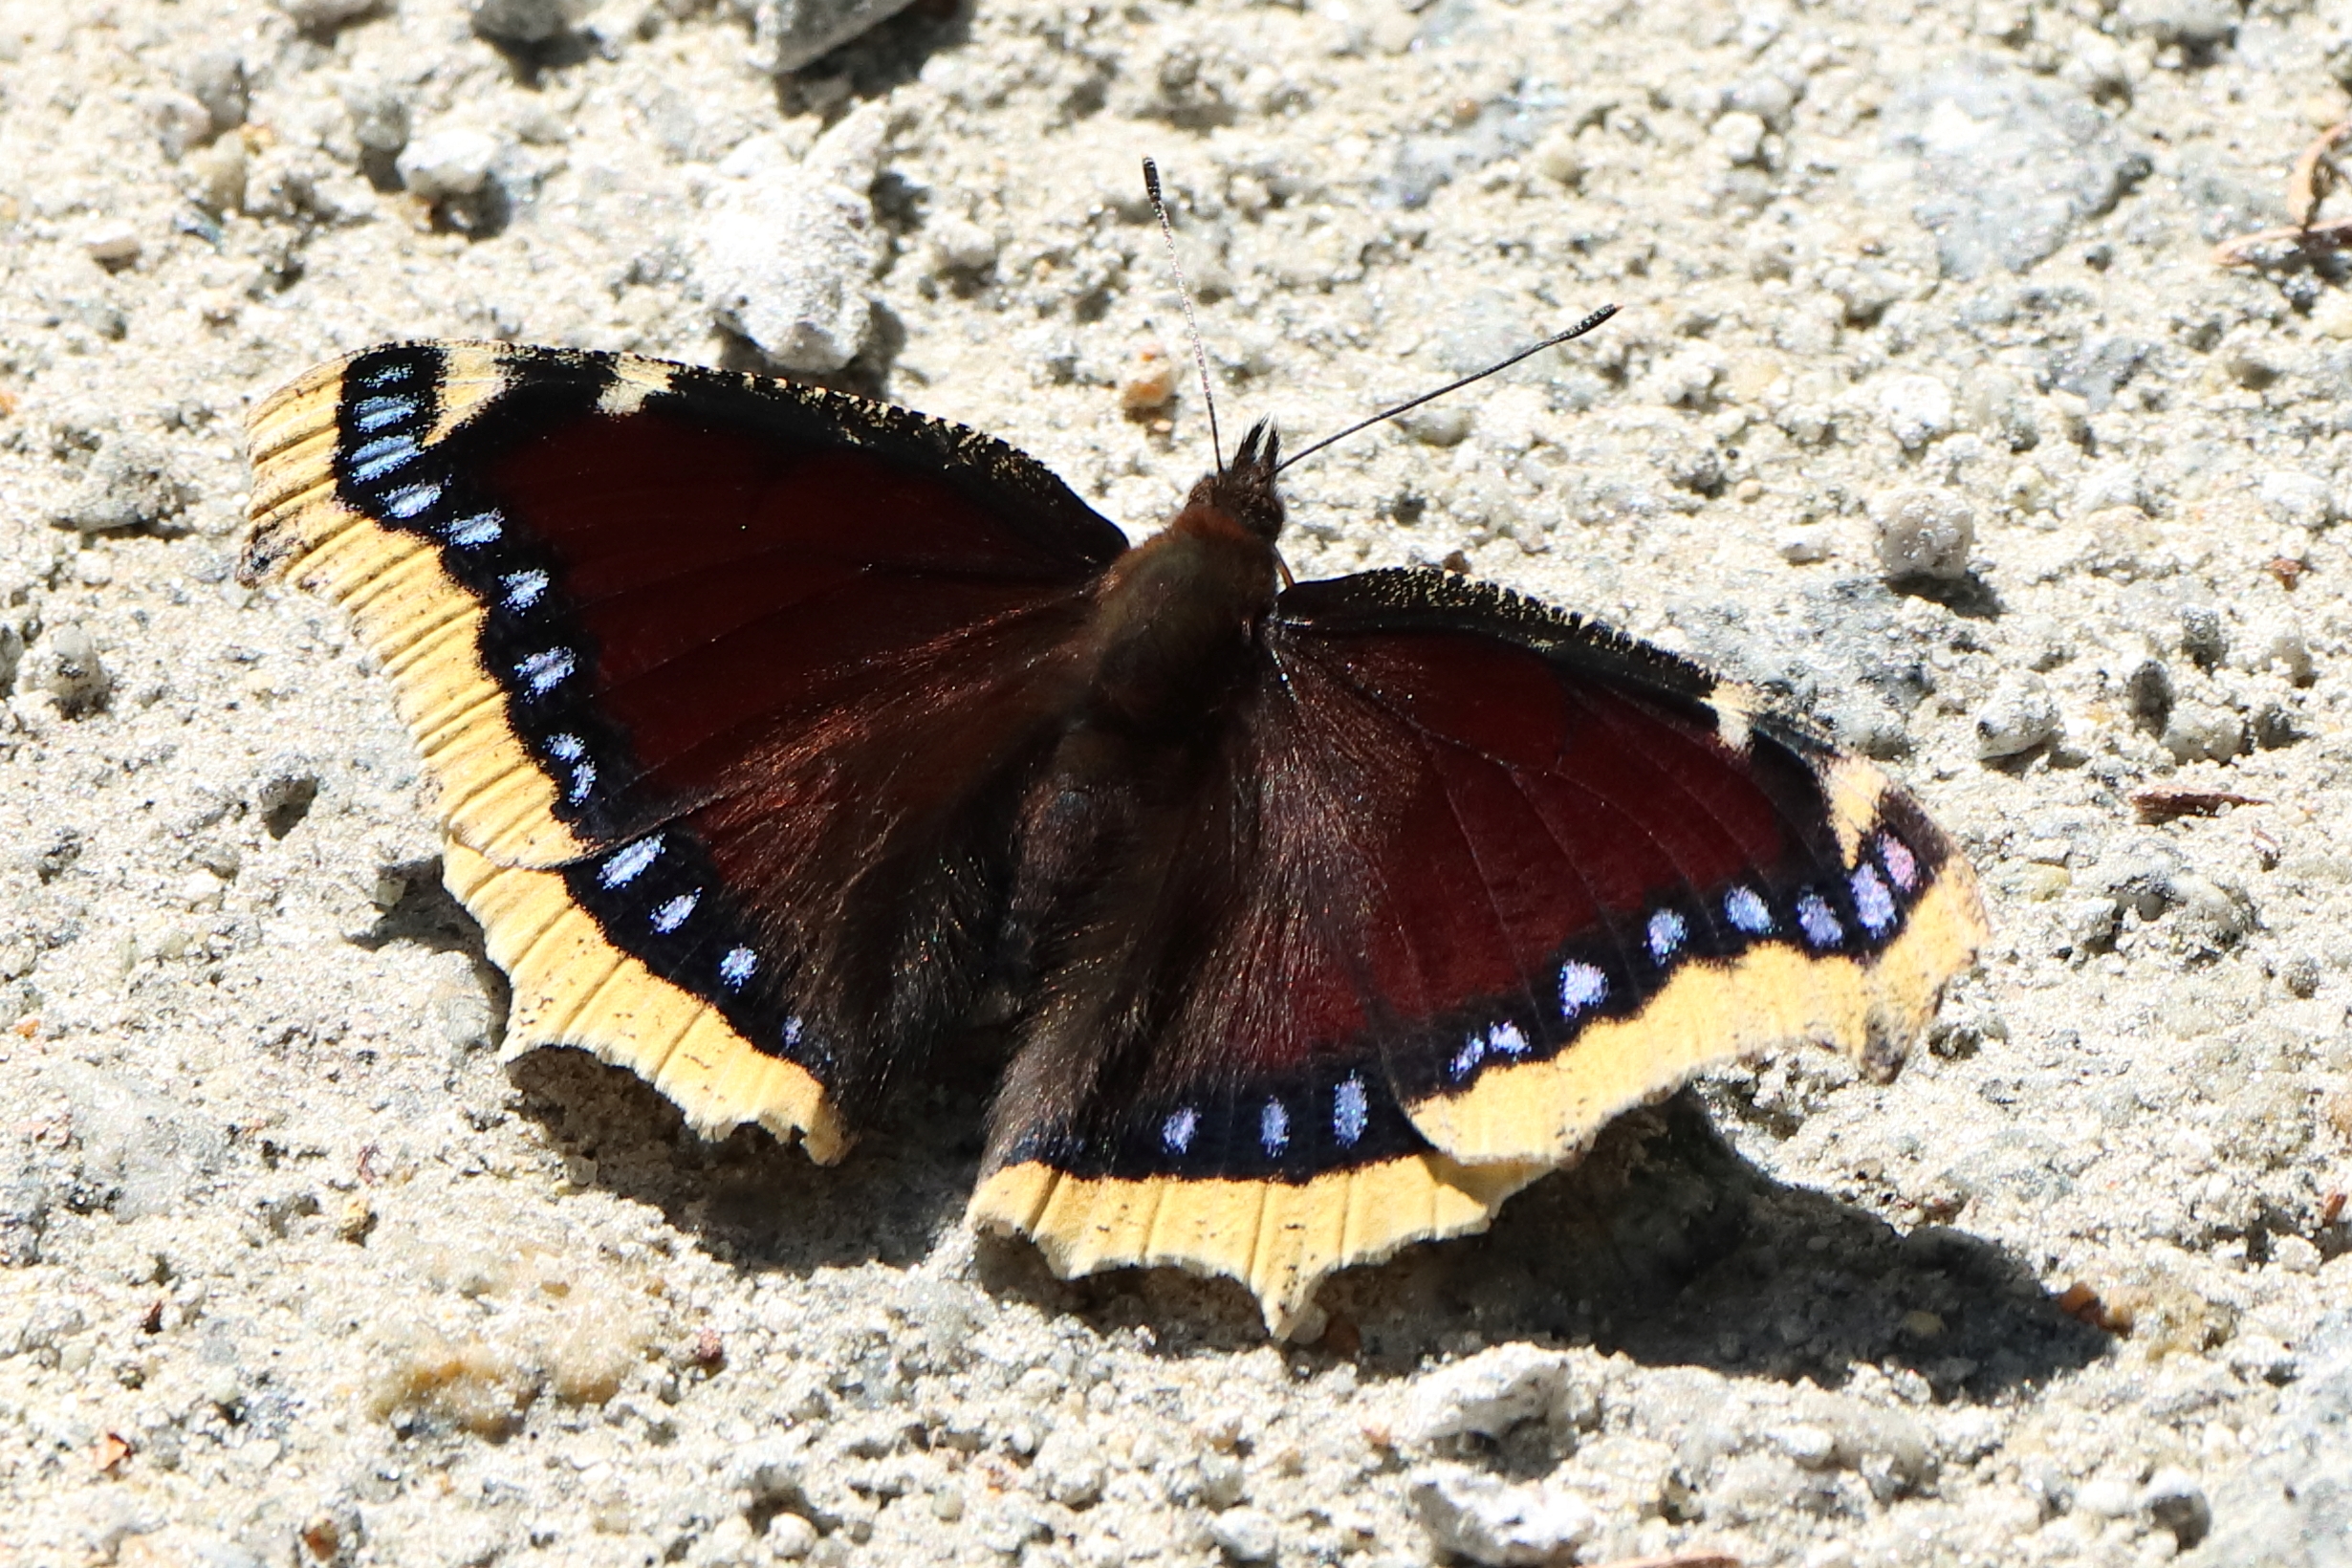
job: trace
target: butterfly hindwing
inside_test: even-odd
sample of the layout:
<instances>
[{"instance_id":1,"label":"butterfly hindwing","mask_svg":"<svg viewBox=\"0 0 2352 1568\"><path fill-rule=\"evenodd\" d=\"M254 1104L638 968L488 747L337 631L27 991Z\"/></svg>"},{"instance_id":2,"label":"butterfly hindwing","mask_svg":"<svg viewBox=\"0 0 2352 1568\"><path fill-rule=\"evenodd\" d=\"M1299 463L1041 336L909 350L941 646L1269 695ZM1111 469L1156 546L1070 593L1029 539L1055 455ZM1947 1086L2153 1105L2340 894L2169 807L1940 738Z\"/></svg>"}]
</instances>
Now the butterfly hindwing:
<instances>
[{"instance_id":1,"label":"butterfly hindwing","mask_svg":"<svg viewBox=\"0 0 2352 1568\"><path fill-rule=\"evenodd\" d=\"M1177 1260L1247 1279L1281 1328L1329 1270L1384 1255L1408 1241L1478 1228L1512 1190L1578 1154L1615 1114L1667 1093L1710 1063L1792 1040L1816 1040L1887 1067L1909 1043L1984 931L1972 881L1941 834L1875 771L1832 750L1688 664L1512 596L1433 573L1378 573L1291 589L1269 625L1266 681L1230 721L1220 769L1197 798L1232 797L1229 829L1193 821L1158 894L1224 938L1189 951L1143 941L1126 962L1134 976L1187 974L1187 1001L1109 1032L1111 1068L1086 1099L1057 1098L1076 1042L1034 1040L1007 1101L975 1213L1034 1236L1067 1268Z\"/></svg>"},{"instance_id":2,"label":"butterfly hindwing","mask_svg":"<svg viewBox=\"0 0 2352 1568\"><path fill-rule=\"evenodd\" d=\"M840 1097L861 1098L964 1010L979 982L1003 882L1013 783L1056 701L1053 651L1068 639L1083 586L1124 547L1123 536L1034 462L978 433L841 394L637 359L491 344L391 344L318 369L259 406L251 420L256 481L249 577L274 570L344 604L387 674L442 796L450 881L516 985L509 1051L569 1042L638 1069L711 1132L750 1119L803 1134L820 1159L844 1145Z\"/></svg>"}]
</instances>

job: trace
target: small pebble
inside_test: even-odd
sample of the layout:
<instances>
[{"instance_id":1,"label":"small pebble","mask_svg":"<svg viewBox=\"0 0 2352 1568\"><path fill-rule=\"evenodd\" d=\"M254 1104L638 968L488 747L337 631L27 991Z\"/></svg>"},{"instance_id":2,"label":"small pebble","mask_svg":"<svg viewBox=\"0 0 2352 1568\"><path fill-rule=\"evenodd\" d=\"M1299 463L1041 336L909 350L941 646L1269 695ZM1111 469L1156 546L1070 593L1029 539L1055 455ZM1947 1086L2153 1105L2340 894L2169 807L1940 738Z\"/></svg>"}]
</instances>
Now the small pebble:
<instances>
[{"instance_id":1,"label":"small pebble","mask_svg":"<svg viewBox=\"0 0 2352 1568\"><path fill-rule=\"evenodd\" d=\"M1244 1495L1245 1478L1241 1462L1228 1454L1211 1453L1202 1456L1198 1463L1203 1501L1211 1509L1222 1510L1231 1508Z\"/></svg>"},{"instance_id":2,"label":"small pebble","mask_svg":"<svg viewBox=\"0 0 2352 1568\"><path fill-rule=\"evenodd\" d=\"M2102 1518L2123 1518L2136 1512L2137 1503L2132 1489L2123 1481L2111 1478L2101 1478L2086 1482L2075 1490L2073 1500L2074 1510Z\"/></svg>"},{"instance_id":3,"label":"small pebble","mask_svg":"<svg viewBox=\"0 0 2352 1568\"><path fill-rule=\"evenodd\" d=\"M2246 751L2246 727L2244 717L2233 709L2200 702L2184 702L2175 706L2163 731L2162 741L2176 762L2229 761Z\"/></svg>"},{"instance_id":4,"label":"small pebble","mask_svg":"<svg viewBox=\"0 0 2352 1568\"><path fill-rule=\"evenodd\" d=\"M1710 130L1709 141L1732 166L1764 163L1762 143L1767 131L1766 123L1754 114L1734 111L1721 116Z\"/></svg>"},{"instance_id":5,"label":"small pebble","mask_svg":"<svg viewBox=\"0 0 2352 1568\"><path fill-rule=\"evenodd\" d=\"M526 45L544 43L568 32L577 24L582 10L578 0L468 0L468 14L473 30L482 36L503 43Z\"/></svg>"},{"instance_id":6,"label":"small pebble","mask_svg":"<svg viewBox=\"0 0 2352 1568\"><path fill-rule=\"evenodd\" d=\"M1908 578L1958 579L1968 576L1975 524L1972 511L1961 496L1945 489L1919 488L1893 491L1878 498L1871 509L1877 525L1877 553L1884 576L1894 582Z\"/></svg>"},{"instance_id":7,"label":"small pebble","mask_svg":"<svg viewBox=\"0 0 2352 1568\"><path fill-rule=\"evenodd\" d=\"M111 270L127 265L137 260L142 250L142 239L137 229L128 223L118 220L101 221L87 232L82 241L83 251L94 261Z\"/></svg>"},{"instance_id":8,"label":"small pebble","mask_svg":"<svg viewBox=\"0 0 2352 1568\"><path fill-rule=\"evenodd\" d=\"M220 49L200 54L182 75L182 85L207 112L210 135L221 134L246 123L249 107L249 89L243 57L235 49Z\"/></svg>"},{"instance_id":9,"label":"small pebble","mask_svg":"<svg viewBox=\"0 0 2352 1568\"><path fill-rule=\"evenodd\" d=\"M975 222L949 214L932 220L926 231L933 250L936 270L944 272L981 272L993 265L1002 248L996 232Z\"/></svg>"},{"instance_id":10,"label":"small pebble","mask_svg":"<svg viewBox=\"0 0 2352 1568\"><path fill-rule=\"evenodd\" d=\"M1241 1563L1266 1563L1275 1561L1280 1538L1274 1521L1260 1511L1247 1508L1236 1508L1219 1514L1209 1522L1209 1532L1211 1539L1230 1561Z\"/></svg>"},{"instance_id":11,"label":"small pebble","mask_svg":"<svg viewBox=\"0 0 2352 1568\"><path fill-rule=\"evenodd\" d=\"M2160 1469L2142 1490L2138 1501L2139 1509L2148 1514L2158 1526L2171 1532L2179 1547L2185 1550L2200 1544L2211 1530L2213 1513L2205 1493L2191 1475L2174 1466Z\"/></svg>"},{"instance_id":12,"label":"small pebble","mask_svg":"<svg viewBox=\"0 0 2352 1568\"><path fill-rule=\"evenodd\" d=\"M1877 405L1886 426L1906 449L1916 449L1951 430L1955 404L1950 390L1939 379L1920 374L1901 374L1887 377L1878 386Z\"/></svg>"},{"instance_id":13,"label":"small pebble","mask_svg":"<svg viewBox=\"0 0 2352 1568\"><path fill-rule=\"evenodd\" d=\"M1593 1511L1579 1499L1536 1483L1514 1485L1490 1473L1452 1464L1429 1468L1416 1474L1409 1485L1409 1497L1430 1537L1441 1550L1491 1568L1569 1561L1599 1526Z\"/></svg>"},{"instance_id":14,"label":"small pebble","mask_svg":"<svg viewBox=\"0 0 2352 1568\"><path fill-rule=\"evenodd\" d=\"M1178 364L1156 346L1147 346L1140 352L1120 383L1119 394L1122 410L1131 418L1164 410L1175 398L1179 377Z\"/></svg>"},{"instance_id":15,"label":"small pebble","mask_svg":"<svg viewBox=\"0 0 2352 1568\"><path fill-rule=\"evenodd\" d=\"M2060 721L2058 706L2045 682L2036 674L2012 671L2003 675L1979 711L1975 722L1978 756L1987 761L2020 755L2051 740L2058 732Z\"/></svg>"},{"instance_id":16,"label":"small pebble","mask_svg":"<svg viewBox=\"0 0 2352 1568\"><path fill-rule=\"evenodd\" d=\"M779 1560L794 1561L806 1558L818 1542L818 1533L809 1520L797 1514L783 1512L775 1514L769 1522L763 1539L769 1553Z\"/></svg>"},{"instance_id":17,"label":"small pebble","mask_svg":"<svg viewBox=\"0 0 2352 1568\"><path fill-rule=\"evenodd\" d=\"M1428 1444L1467 1434L1497 1439L1519 1424L1546 1419L1570 1407L1577 1390L1574 1361L1569 1355L1519 1343L1492 1347L1415 1380L1398 1433L1411 1443Z\"/></svg>"},{"instance_id":18,"label":"small pebble","mask_svg":"<svg viewBox=\"0 0 2352 1568\"><path fill-rule=\"evenodd\" d=\"M1470 432L1474 419L1473 411L1465 403L1443 402L1425 405L1398 417L1395 422L1408 436L1424 445L1435 447L1449 447L1460 444Z\"/></svg>"},{"instance_id":19,"label":"small pebble","mask_svg":"<svg viewBox=\"0 0 2352 1568\"><path fill-rule=\"evenodd\" d=\"M382 155L398 154L410 139L410 115L407 101L394 85L385 81L361 78L346 84L342 97L355 139L365 151Z\"/></svg>"},{"instance_id":20,"label":"small pebble","mask_svg":"<svg viewBox=\"0 0 2352 1568\"><path fill-rule=\"evenodd\" d=\"M2256 492L2266 512L2276 521L2287 527L2319 528L2334 519L2335 508L2332 490L2325 479L2300 470L2274 469L2263 472L2256 481Z\"/></svg>"},{"instance_id":21,"label":"small pebble","mask_svg":"<svg viewBox=\"0 0 2352 1568\"><path fill-rule=\"evenodd\" d=\"M316 33L330 33L377 11L381 0L275 0L275 4L302 31Z\"/></svg>"},{"instance_id":22,"label":"small pebble","mask_svg":"<svg viewBox=\"0 0 2352 1568\"><path fill-rule=\"evenodd\" d=\"M773 363L787 370L824 372L841 369L862 349L873 317L871 281L877 257L870 193L887 127L887 113L872 104L853 112L828 131L797 164L787 162L780 148L766 141L742 146L720 167L729 178L710 204L695 269L718 324L747 339Z\"/></svg>"},{"instance_id":23,"label":"small pebble","mask_svg":"<svg viewBox=\"0 0 2352 1568\"><path fill-rule=\"evenodd\" d=\"M180 515L193 499L174 453L165 444L137 432L117 432L104 436L80 484L70 493L54 519L59 525L91 534L163 524Z\"/></svg>"},{"instance_id":24,"label":"small pebble","mask_svg":"<svg viewBox=\"0 0 2352 1568\"><path fill-rule=\"evenodd\" d=\"M69 714L85 713L103 704L111 688L111 679L94 640L78 625L68 623L52 630L44 640L48 673L47 685L61 710Z\"/></svg>"},{"instance_id":25,"label":"small pebble","mask_svg":"<svg viewBox=\"0 0 2352 1568\"><path fill-rule=\"evenodd\" d=\"M760 67L780 75L795 72L902 11L911 0L738 0L738 9L752 13L755 62Z\"/></svg>"},{"instance_id":26,"label":"small pebble","mask_svg":"<svg viewBox=\"0 0 2352 1568\"><path fill-rule=\"evenodd\" d=\"M427 134L409 142L397 159L397 168L404 189L431 204L479 194L505 150L497 138L485 131L465 127L450 127Z\"/></svg>"},{"instance_id":27,"label":"small pebble","mask_svg":"<svg viewBox=\"0 0 2352 1568\"><path fill-rule=\"evenodd\" d=\"M1835 531L1828 525L1816 523L1798 525L1783 531L1776 538L1775 548L1783 560L1791 564L1812 564L1830 559L1835 554Z\"/></svg>"}]
</instances>

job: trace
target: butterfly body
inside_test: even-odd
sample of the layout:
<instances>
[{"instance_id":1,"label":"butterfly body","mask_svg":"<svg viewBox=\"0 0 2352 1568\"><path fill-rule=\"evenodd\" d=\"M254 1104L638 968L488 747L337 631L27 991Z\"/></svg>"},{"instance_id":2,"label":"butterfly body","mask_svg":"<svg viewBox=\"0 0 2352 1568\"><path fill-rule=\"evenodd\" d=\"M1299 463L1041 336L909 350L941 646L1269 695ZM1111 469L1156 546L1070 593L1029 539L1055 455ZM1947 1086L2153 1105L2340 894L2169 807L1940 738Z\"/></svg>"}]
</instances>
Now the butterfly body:
<instances>
[{"instance_id":1,"label":"butterfly body","mask_svg":"<svg viewBox=\"0 0 2352 1568\"><path fill-rule=\"evenodd\" d=\"M1285 1331L1329 1270L1481 1226L1512 1190L1578 1154L1607 1121L1719 1059L1809 1039L1891 1070L1983 933L1972 879L1941 832L1875 771L1690 664L1545 606L1440 573L1388 571L1283 587L1274 442L1258 433L1137 546L1019 452L974 432L844 395L639 359L495 344L391 344L317 370L256 410L253 575L275 570L350 607L441 787L448 879L515 987L508 1050L575 1044L642 1073L709 1133L753 1121L836 1159L882 1096L996 1016L1010 1044L972 1217L1034 1238L1062 1271L1165 1261L1242 1278Z\"/></svg>"}]
</instances>

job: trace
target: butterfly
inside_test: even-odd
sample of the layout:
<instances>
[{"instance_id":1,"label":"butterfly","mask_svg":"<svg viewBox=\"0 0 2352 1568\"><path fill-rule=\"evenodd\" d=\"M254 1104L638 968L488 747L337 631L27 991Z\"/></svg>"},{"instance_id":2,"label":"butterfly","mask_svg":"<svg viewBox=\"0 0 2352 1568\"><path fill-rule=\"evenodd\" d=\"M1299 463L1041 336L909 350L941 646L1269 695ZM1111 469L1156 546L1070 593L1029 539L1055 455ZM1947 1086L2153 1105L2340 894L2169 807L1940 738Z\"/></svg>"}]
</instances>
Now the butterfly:
<instances>
[{"instance_id":1,"label":"butterfly","mask_svg":"<svg viewBox=\"0 0 2352 1568\"><path fill-rule=\"evenodd\" d=\"M1383 570L1285 586L1277 436L1262 424L1140 545L1034 460L986 434L847 393L626 356L492 343L385 344L313 370L255 409L250 582L276 575L342 605L381 667L439 792L446 880L513 985L506 1052L575 1046L642 1074L708 1137L751 1122L834 1162L891 1090L984 1036L1009 1043L969 1218L1033 1239L1061 1274L1165 1263L1242 1280L1278 1336L1298 1326L1322 1277L1421 1240L1480 1230L1512 1192L1578 1157L1605 1123L1724 1059L1809 1039L1891 1073L1987 932L1974 879L1949 838L1877 770L1692 663L1513 593L1441 571Z\"/></svg>"}]
</instances>

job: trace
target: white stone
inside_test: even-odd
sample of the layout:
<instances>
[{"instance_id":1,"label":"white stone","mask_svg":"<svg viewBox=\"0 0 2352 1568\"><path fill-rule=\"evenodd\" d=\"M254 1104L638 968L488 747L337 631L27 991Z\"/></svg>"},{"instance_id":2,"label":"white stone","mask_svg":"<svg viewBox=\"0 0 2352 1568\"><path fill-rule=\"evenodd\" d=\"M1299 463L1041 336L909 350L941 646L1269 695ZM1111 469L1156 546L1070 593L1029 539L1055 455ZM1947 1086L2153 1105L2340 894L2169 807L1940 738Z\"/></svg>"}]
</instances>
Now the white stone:
<instances>
[{"instance_id":1,"label":"white stone","mask_svg":"<svg viewBox=\"0 0 2352 1568\"><path fill-rule=\"evenodd\" d=\"M1406 1441L1424 1445L1465 1434L1497 1437L1523 1422L1545 1419L1563 1405L1573 1386L1573 1361L1568 1355L1518 1342L1494 1347L1417 1379L1409 1394L1399 1432Z\"/></svg>"},{"instance_id":2,"label":"white stone","mask_svg":"<svg viewBox=\"0 0 2352 1568\"><path fill-rule=\"evenodd\" d=\"M1753 113L1732 112L1721 116L1710 130L1710 141L1731 164L1737 165L1763 163L1762 142L1767 130L1765 122Z\"/></svg>"},{"instance_id":3,"label":"white stone","mask_svg":"<svg viewBox=\"0 0 2352 1568\"><path fill-rule=\"evenodd\" d=\"M877 101L855 111L825 134L798 163L790 163L773 138L756 139L730 155L719 171L730 178L713 199L696 270L718 324L749 339L769 359L785 369L811 372L836 371L855 357L865 340L872 316L871 279L878 260L869 190L878 168L887 126L887 108Z\"/></svg>"},{"instance_id":4,"label":"white stone","mask_svg":"<svg viewBox=\"0 0 2352 1568\"><path fill-rule=\"evenodd\" d=\"M1952 429L1955 403L1949 388L1937 378L1921 374L1899 374L1886 377L1877 387L1876 403L1888 429L1906 449L1917 449Z\"/></svg>"},{"instance_id":5,"label":"white stone","mask_svg":"<svg viewBox=\"0 0 2352 1568\"><path fill-rule=\"evenodd\" d=\"M1540 1484L1512 1485L1495 1476L1459 1465L1433 1466L1415 1473L1408 1493L1426 1530L1439 1549L1492 1568L1524 1568L1568 1561L1598 1526L1594 1512L1579 1499Z\"/></svg>"},{"instance_id":6,"label":"white stone","mask_svg":"<svg viewBox=\"0 0 2352 1568\"><path fill-rule=\"evenodd\" d=\"M2003 674L1976 718L1978 756L1988 761L2020 754L2051 739L2059 730L2059 716L2057 704L2040 675L2014 671Z\"/></svg>"},{"instance_id":7,"label":"white stone","mask_svg":"<svg viewBox=\"0 0 2352 1568\"><path fill-rule=\"evenodd\" d=\"M2319 528L2331 521L2335 510L2331 489L2324 479L2299 470L2275 469L2264 471L2255 483L2260 502L2275 521L2290 527Z\"/></svg>"},{"instance_id":8,"label":"white stone","mask_svg":"<svg viewBox=\"0 0 2352 1568\"><path fill-rule=\"evenodd\" d=\"M446 127L414 140L400 154L396 165L404 189L429 203L481 192L503 150L501 142L490 133L469 127Z\"/></svg>"},{"instance_id":9,"label":"white stone","mask_svg":"<svg viewBox=\"0 0 2352 1568\"><path fill-rule=\"evenodd\" d=\"M91 259L104 266L120 266L136 260L142 252L142 244L138 230L129 223L119 220L104 220L86 231L81 246Z\"/></svg>"},{"instance_id":10,"label":"white stone","mask_svg":"<svg viewBox=\"0 0 2352 1568\"><path fill-rule=\"evenodd\" d=\"M1235 1507L1209 1520L1209 1535L1230 1560L1239 1563L1270 1563L1276 1560L1279 1541L1276 1527L1269 1516L1254 1509Z\"/></svg>"}]
</instances>

